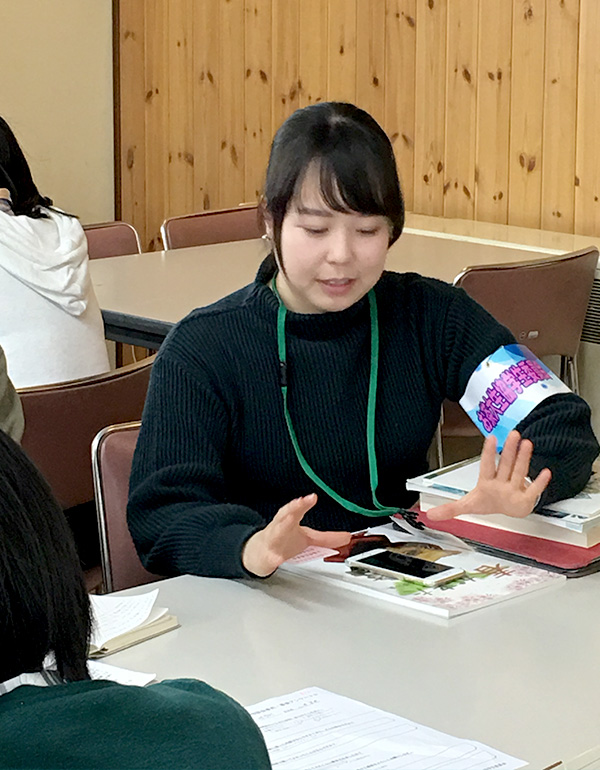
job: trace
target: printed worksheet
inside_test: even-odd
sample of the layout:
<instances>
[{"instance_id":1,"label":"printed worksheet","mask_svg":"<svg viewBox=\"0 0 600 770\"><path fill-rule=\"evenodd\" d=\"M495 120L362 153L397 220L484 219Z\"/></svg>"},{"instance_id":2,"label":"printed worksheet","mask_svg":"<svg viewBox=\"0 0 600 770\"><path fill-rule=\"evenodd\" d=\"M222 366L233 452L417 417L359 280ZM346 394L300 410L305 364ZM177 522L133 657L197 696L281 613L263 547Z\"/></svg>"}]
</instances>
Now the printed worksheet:
<instances>
[{"instance_id":1,"label":"printed worksheet","mask_svg":"<svg viewBox=\"0 0 600 770\"><path fill-rule=\"evenodd\" d=\"M316 687L312 687L297 692L263 701L248 709L263 733L274 770L322 770L334 768L350 770L516 770L527 763L474 741L456 738L395 715Z\"/></svg>"}]
</instances>

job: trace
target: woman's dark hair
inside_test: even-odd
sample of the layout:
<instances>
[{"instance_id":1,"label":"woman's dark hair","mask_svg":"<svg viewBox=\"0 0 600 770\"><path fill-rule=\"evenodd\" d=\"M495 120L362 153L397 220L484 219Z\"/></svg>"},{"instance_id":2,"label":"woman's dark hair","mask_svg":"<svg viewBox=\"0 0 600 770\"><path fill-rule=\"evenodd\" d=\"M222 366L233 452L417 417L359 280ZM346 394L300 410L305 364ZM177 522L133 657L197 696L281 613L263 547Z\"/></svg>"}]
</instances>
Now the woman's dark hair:
<instances>
[{"instance_id":1,"label":"woman's dark hair","mask_svg":"<svg viewBox=\"0 0 600 770\"><path fill-rule=\"evenodd\" d=\"M392 146L385 132L368 113L352 104L339 102L322 102L297 110L279 128L273 140L267 171L264 195L264 209L272 220L273 238L277 251L281 255L281 228L290 203L299 192L309 167L314 164L318 167L321 192L325 201L333 210L385 216L390 224L390 246L400 236L404 223L404 205Z\"/></svg>"},{"instance_id":2,"label":"woman's dark hair","mask_svg":"<svg viewBox=\"0 0 600 770\"><path fill-rule=\"evenodd\" d=\"M26 672L40 671L47 653L54 653L58 673L65 682L88 679L86 659L91 623L90 606L72 535L63 513L42 476L20 447L0 430L0 650L0 682Z\"/></svg>"},{"instance_id":3,"label":"woman's dark hair","mask_svg":"<svg viewBox=\"0 0 600 770\"><path fill-rule=\"evenodd\" d=\"M52 207L53 203L51 199L40 194L33 180L28 164L15 136L10 127L4 119L0 117L0 186L8 189L11 195L13 212L17 215L26 215L33 218L43 218L47 216L42 209Z\"/></svg>"}]
</instances>

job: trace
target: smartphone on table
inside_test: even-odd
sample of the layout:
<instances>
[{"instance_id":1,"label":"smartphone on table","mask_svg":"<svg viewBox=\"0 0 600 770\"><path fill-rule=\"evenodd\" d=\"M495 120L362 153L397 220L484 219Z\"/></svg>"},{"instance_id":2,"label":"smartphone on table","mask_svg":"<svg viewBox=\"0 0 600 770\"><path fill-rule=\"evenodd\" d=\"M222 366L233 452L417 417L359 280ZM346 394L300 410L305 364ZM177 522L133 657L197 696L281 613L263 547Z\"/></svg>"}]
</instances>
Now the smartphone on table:
<instances>
[{"instance_id":1,"label":"smartphone on table","mask_svg":"<svg viewBox=\"0 0 600 770\"><path fill-rule=\"evenodd\" d=\"M428 587L433 587L455 579L463 575L465 570L441 563L429 561L395 552L382 548L369 551L346 559L345 563L352 569L361 569L399 579L403 579L418 583Z\"/></svg>"}]
</instances>

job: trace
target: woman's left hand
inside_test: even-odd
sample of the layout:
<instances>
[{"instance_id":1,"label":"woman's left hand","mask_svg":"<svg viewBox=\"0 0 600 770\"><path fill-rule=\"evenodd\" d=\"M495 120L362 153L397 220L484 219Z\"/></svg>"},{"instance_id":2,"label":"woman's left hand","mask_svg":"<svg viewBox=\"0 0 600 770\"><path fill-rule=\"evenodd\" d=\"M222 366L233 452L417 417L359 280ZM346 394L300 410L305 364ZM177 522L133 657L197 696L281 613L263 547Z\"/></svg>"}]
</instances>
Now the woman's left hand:
<instances>
[{"instance_id":1,"label":"woman's left hand","mask_svg":"<svg viewBox=\"0 0 600 770\"><path fill-rule=\"evenodd\" d=\"M430 509L426 514L432 521L440 521L453 518L462 514L494 514L501 513L508 516L522 518L531 513L539 497L547 486L551 478L551 471L547 468L543 469L532 483L528 478L529 466L533 450L533 443L526 439L522 440L518 431L511 431L508 436L496 468L496 438L491 436L486 439L481 456L480 472L477 484L473 490L460 499Z\"/></svg>"}]
</instances>

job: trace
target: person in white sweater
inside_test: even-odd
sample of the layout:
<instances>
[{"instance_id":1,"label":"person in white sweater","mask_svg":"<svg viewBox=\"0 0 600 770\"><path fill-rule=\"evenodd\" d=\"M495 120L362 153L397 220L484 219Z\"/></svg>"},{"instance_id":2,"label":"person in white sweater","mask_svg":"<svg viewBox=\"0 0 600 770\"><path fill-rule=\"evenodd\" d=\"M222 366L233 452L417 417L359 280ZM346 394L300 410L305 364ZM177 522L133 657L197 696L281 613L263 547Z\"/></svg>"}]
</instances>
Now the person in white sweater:
<instances>
[{"instance_id":1,"label":"person in white sweater","mask_svg":"<svg viewBox=\"0 0 600 770\"><path fill-rule=\"evenodd\" d=\"M40 194L34 182L25 157L10 127L0 117L0 343L6 354L10 379L17 388L44 385L98 374L110 369L100 309L90 279L86 236L77 218L53 207L52 200Z\"/></svg>"}]
</instances>

